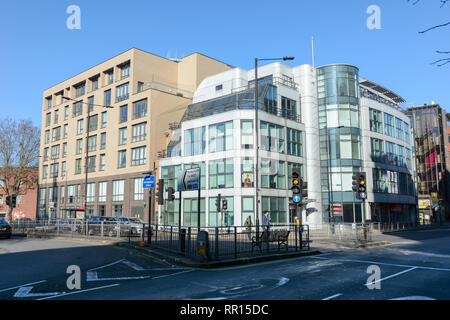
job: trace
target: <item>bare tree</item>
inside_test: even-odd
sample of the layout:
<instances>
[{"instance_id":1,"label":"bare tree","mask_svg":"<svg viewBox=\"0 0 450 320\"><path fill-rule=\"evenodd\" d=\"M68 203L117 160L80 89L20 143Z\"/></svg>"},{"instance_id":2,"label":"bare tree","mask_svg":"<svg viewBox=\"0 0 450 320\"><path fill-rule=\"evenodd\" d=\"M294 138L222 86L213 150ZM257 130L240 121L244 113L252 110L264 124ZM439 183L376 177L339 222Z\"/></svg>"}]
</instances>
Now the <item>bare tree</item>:
<instances>
[{"instance_id":1,"label":"bare tree","mask_svg":"<svg viewBox=\"0 0 450 320\"><path fill-rule=\"evenodd\" d=\"M418 32L421 34L423 34L429 31L440 28L448 26L450 26L450 22L446 22L441 24L430 27L428 29L421 31ZM439 68L440 67L448 63L450 63L450 58L445 58L434 61L432 64L436 64ZM444 7L450 0L440 0L441 6L440 4L440 8ZM407 1L412 3L412 5L416 5L421 0L407 0ZM442 54L450 54L450 51L439 51L439 50L435 53Z\"/></svg>"},{"instance_id":2,"label":"bare tree","mask_svg":"<svg viewBox=\"0 0 450 320\"><path fill-rule=\"evenodd\" d=\"M40 139L40 129L32 124L31 120L22 120L18 121L8 118L0 119L0 191L7 196L15 195L24 195L27 191L36 187L38 178L36 167L38 166ZM11 221L13 208L10 207L6 217L6 221Z\"/></svg>"}]
</instances>

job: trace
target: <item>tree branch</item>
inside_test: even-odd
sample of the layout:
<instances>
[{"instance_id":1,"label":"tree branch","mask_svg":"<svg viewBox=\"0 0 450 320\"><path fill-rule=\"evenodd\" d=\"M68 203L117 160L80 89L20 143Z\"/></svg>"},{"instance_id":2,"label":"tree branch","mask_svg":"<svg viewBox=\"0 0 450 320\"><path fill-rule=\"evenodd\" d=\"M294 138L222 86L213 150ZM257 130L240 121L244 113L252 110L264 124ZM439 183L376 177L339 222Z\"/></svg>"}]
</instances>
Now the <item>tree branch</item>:
<instances>
[{"instance_id":1,"label":"tree branch","mask_svg":"<svg viewBox=\"0 0 450 320\"><path fill-rule=\"evenodd\" d=\"M437 64L437 66L440 67L448 63L450 63L450 58L445 58L447 59L441 59L436 61L430 64L433 64L431 65ZM438 64L437 63L445 61L444 63L440 64Z\"/></svg>"},{"instance_id":2,"label":"tree branch","mask_svg":"<svg viewBox=\"0 0 450 320\"><path fill-rule=\"evenodd\" d=\"M422 34L434 29L447 26L448 25L450 25L450 22L447 22L447 23L435 26L423 31L418 32Z\"/></svg>"}]
</instances>

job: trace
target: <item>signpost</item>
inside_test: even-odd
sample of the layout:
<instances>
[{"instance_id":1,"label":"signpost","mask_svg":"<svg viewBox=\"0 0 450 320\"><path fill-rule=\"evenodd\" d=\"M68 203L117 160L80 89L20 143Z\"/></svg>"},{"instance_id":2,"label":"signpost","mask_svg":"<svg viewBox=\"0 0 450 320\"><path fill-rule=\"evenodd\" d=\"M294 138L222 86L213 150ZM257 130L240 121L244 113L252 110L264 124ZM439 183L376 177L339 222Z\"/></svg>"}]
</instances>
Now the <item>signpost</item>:
<instances>
[{"instance_id":1,"label":"signpost","mask_svg":"<svg viewBox=\"0 0 450 320\"><path fill-rule=\"evenodd\" d=\"M148 211L149 215L148 224L148 243L151 244L151 220L153 205L152 200L153 190L155 187L155 176L145 176L143 179L143 188L146 189L150 189L149 192L149 199L148 204L149 202ZM144 229L143 232L144 234Z\"/></svg>"},{"instance_id":2,"label":"signpost","mask_svg":"<svg viewBox=\"0 0 450 320\"><path fill-rule=\"evenodd\" d=\"M155 184L155 176L146 176L145 178L144 176L143 183L143 188L154 188Z\"/></svg>"}]
</instances>

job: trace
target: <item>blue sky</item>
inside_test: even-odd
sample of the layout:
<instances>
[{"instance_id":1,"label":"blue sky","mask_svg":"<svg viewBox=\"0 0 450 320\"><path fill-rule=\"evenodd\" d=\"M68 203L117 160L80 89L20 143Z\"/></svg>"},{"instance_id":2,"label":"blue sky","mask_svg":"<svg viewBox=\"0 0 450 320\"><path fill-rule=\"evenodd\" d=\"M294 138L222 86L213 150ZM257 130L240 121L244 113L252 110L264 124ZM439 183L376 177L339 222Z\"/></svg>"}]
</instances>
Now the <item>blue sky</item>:
<instances>
[{"instance_id":1,"label":"blue sky","mask_svg":"<svg viewBox=\"0 0 450 320\"><path fill-rule=\"evenodd\" d=\"M392 90L407 100L407 106L429 103L433 100L450 112L450 64L439 68L429 63L444 57L435 51L450 51L450 27L438 29L422 34L417 33L432 26L450 21L450 3L440 9L440 0L422 0L414 6L405 0L333 0L311 1L301 0L269 1L235 0L219 1L203 0L179 1L129 0L125 1L83 0L43 0L39 1L3 0L0 5L0 28L2 72L0 79L0 91L3 97L0 103L1 118L7 116L18 119L30 119L40 127L42 91L74 75L133 47L166 57L169 52L187 55L193 52L199 52L237 67L252 69L255 57L295 56L295 60L286 64L293 66L311 62L311 36L315 38L315 66L333 63L348 63L360 67L360 75ZM70 30L66 27L67 9L72 4L81 8L81 30ZM370 5L378 5L381 11L381 30L369 30L365 24L370 15L366 11Z\"/></svg>"}]
</instances>

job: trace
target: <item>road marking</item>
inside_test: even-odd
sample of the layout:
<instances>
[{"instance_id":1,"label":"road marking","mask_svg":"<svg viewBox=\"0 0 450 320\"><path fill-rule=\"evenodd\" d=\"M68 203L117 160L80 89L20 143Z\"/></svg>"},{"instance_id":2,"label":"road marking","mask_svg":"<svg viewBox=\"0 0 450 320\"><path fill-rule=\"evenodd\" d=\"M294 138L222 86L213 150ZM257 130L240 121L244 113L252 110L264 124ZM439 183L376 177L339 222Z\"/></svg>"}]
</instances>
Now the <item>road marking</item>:
<instances>
[{"instance_id":1,"label":"road marking","mask_svg":"<svg viewBox=\"0 0 450 320\"><path fill-rule=\"evenodd\" d=\"M119 286L119 284L111 284L113 285L109 285L100 287L92 288L84 290L79 290L74 292L66 293L60 295L48 297L42 298L36 300L42 300L51 299L64 296L76 294L84 292L92 291L117 286Z\"/></svg>"},{"instance_id":2,"label":"road marking","mask_svg":"<svg viewBox=\"0 0 450 320\"><path fill-rule=\"evenodd\" d=\"M31 283L25 284L22 285L9 288L0 290L0 292L3 292L19 288L32 285L42 283L47 281L45 280L40 281Z\"/></svg>"},{"instance_id":3,"label":"road marking","mask_svg":"<svg viewBox=\"0 0 450 320\"><path fill-rule=\"evenodd\" d=\"M345 259L334 259L319 257L309 257L313 259L330 260L344 262L354 262L379 265L383 265L400 267L407 268L413 268L430 270L439 271L443 271L450 272L450 269L446 268L427 267L423 266L406 265L396 264L387 263L372 261L361 260Z\"/></svg>"},{"instance_id":4,"label":"road marking","mask_svg":"<svg viewBox=\"0 0 450 320\"><path fill-rule=\"evenodd\" d=\"M102 278L98 278L98 276L97 272L89 271L87 273L87 277L86 281L88 282L95 281L118 281L129 280L133 280L146 279L151 277L149 276L145 276L125 277L116 277Z\"/></svg>"},{"instance_id":5,"label":"road marking","mask_svg":"<svg viewBox=\"0 0 450 320\"><path fill-rule=\"evenodd\" d=\"M405 297L402 297L390 299L388 300L437 300L435 299L430 297L422 296L409 296Z\"/></svg>"},{"instance_id":6,"label":"road marking","mask_svg":"<svg viewBox=\"0 0 450 320\"><path fill-rule=\"evenodd\" d=\"M88 270L88 271L92 271L104 268L110 266L123 262L126 259L122 259L120 260L119 260L115 262L102 266Z\"/></svg>"},{"instance_id":7,"label":"road marking","mask_svg":"<svg viewBox=\"0 0 450 320\"><path fill-rule=\"evenodd\" d=\"M54 296L63 294L66 292L57 292L37 293L30 293L34 286L29 286L27 287L22 287L17 290L13 297L16 298L23 298L34 297L49 296Z\"/></svg>"},{"instance_id":8,"label":"road marking","mask_svg":"<svg viewBox=\"0 0 450 320\"><path fill-rule=\"evenodd\" d=\"M389 276L372 282L364 284L366 285L364 286L372 285L378 282L380 282L390 278L392 278L394 277L410 271L417 269L417 267L412 267L412 268L405 270L395 274Z\"/></svg>"},{"instance_id":9,"label":"road marking","mask_svg":"<svg viewBox=\"0 0 450 320\"><path fill-rule=\"evenodd\" d=\"M160 276L156 277L151 278L153 279L157 279L167 277L176 275L180 274L195 271L193 270L186 270L184 271L183 271L167 275Z\"/></svg>"},{"instance_id":10,"label":"road marking","mask_svg":"<svg viewBox=\"0 0 450 320\"><path fill-rule=\"evenodd\" d=\"M134 263L130 261L126 260L125 260L121 262L127 265L133 269L137 271L142 271L147 270Z\"/></svg>"},{"instance_id":11,"label":"road marking","mask_svg":"<svg viewBox=\"0 0 450 320\"><path fill-rule=\"evenodd\" d=\"M321 299L324 300L330 300L332 299L340 296L344 294L341 293L339 293L334 295Z\"/></svg>"},{"instance_id":12,"label":"road marking","mask_svg":"<svg viewBox=\"0 0 450 320\"><path fill-rule=\"evenodd\" d=\"M276 284L274 288L276 288L284 285L291 280L288 278L283 277L279 279L281 280Z\"/></svg>"}]
</instances>

